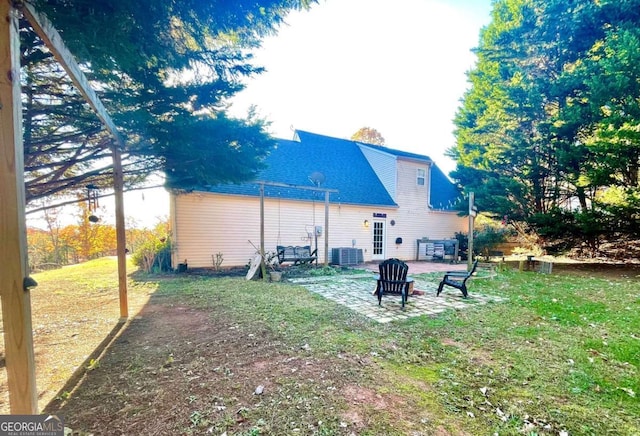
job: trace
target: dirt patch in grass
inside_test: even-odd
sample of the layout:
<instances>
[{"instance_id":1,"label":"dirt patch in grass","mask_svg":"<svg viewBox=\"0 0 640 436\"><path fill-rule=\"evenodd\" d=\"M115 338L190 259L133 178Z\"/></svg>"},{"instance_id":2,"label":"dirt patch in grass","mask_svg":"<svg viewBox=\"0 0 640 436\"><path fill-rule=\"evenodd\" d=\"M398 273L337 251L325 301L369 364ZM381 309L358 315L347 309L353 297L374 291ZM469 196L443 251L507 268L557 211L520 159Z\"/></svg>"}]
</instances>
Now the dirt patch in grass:
<instances>
[{"instance_id":1,"label":"dirt patch in grass","mask_svg":"<svg viewBox=\"0 0 640 436\"><path fill-rule=\"evenodd\" d=\"M357 429L365 428L368 424L363 413L366 409L376 414L387 410L398 418L404 415L404 411L408 409L406 403L401 397L391 394L383 395L370 388L352 384L348 384L341 390L341 394L346 400L348 407L341 415L343 421L351 423Z\"/></svg>"},{"instance_id":2,"label":"dirt patch in grass","mask_svg":"<svg viewBox=\"0 0 640 436\"><path fill-rule=\"evenodd\" d=\"M219 312L211 312L183 305L174 305L171 300L154 297L114 341L96 367L88 370L75 386L68 386L69 397L57 399L47 406L46 411L64 416L68 426L75 430L95 434L223 434L249 434L252 429L263 434L284 434L288 431L310 434L330 424L329 420L338 418L345 431L362 427L371 406L384 407L387 401L367 388L357 388L358 375L349 362L338 358L317 358L307 349L286 349L266 330L238 325ZM297 419L284 427L280 420L293 418Z\"/></svg>"}]
</instances>

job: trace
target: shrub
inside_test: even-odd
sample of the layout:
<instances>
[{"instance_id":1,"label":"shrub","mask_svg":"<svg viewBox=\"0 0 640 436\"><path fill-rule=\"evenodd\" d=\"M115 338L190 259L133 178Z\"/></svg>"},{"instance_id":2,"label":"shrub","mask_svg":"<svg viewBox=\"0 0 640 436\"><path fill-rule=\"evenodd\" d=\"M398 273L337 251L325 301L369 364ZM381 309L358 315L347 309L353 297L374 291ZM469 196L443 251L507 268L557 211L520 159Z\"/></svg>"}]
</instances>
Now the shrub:
<instances>
[{"instance_id":1,"label":"shrub","mask_svg":"<svg viewBox=\"0 0 640 436\"><path fill-rule=\"evenodd\" d=\"M490 224L484 224L474 230L474 245L473 254L477 255L481 254L487 256L495 247L504 242L505 242L512 233L508 228ZM468 234L466 233L459 232L454 235L458 241L459 251L464 259L468 249Z\"/></svg>"},{"instance_id":2,"label":"shrub","mask_svg":"<svg viewBox=\"0 0 640 436\"><path fill-rule=\"evenodd\" d=\"M133 254L132 259L133 263L147 273L152 272L167 272L172 270L171 259L171 243L170 238L166 237L159 238L152 236L141 244Z\"/></svg>"},{"instance_id":3,"label":"shrub","mask_svg":"<svg viewBox=\"0 0 640 436\"><path fill-rule=\"evenodd\" d=\"M483 225L482 227L474 231L474 253L481 254L488 256L490 251L500 244L506 241L510 233L507 228L488 225Z\"/></svg>"}]
</instances>

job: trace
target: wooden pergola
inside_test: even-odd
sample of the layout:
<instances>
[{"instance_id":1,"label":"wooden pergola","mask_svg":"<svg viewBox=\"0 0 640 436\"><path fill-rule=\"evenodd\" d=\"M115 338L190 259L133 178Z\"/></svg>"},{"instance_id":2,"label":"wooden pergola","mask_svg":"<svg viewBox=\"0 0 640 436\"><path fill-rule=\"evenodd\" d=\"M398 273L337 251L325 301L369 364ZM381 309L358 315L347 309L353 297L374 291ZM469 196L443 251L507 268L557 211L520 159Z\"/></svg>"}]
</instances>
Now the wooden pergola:
<instances>
[{"instance_id":1,"label":"wooden pergola","mask_svg":"<svg viewBox=\"0 0 640 436\"><path fill-rule=\"evenodd\" d=\"M338 190L325 188L304 186L283 183L266 181L258 181L260 194L260 249L262 276L266 278L266 267L264 262L265 254L264 207L264 199L265 201L264 189L265 185L268 186L282 187L309 191L324 192L325 196L324 202L325 206L324 211L325 215L324 228L325 228L324 235L324 267L328 266L329 234L329 193L338 193Z\"/></svg>"},{"instance_id":2,"label":"wooden pergola","mask_svg":"<svg viewBox=\"0 0 640 436\"><path fill-rule=\"evenodd\" d=\"M32 5L13 0L0 0L0 266L0 292L4 333L5 357L11 414L38 414L31 312L30 288L37 284L29 276L27 249L25 210L24 164L20 70L19 16L23 14L35 31L68 74L73 82L113 137L112 148L115 200L120 309L121 320L128 318L126 275L125 232L123 189L123 177L120 153L125 144L115 125L75 60L64 44L59 34L47 19L36 11Z\"/></svg>"}]
</instances>

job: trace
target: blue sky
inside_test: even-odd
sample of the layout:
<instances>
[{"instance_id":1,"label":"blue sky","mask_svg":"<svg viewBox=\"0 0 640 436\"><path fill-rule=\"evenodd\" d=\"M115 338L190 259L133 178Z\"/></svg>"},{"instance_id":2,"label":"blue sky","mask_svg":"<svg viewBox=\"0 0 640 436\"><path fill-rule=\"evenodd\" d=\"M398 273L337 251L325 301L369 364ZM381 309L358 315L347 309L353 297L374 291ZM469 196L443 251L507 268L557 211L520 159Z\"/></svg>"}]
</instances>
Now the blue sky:
<instances>
[{"instance_id":1,"label":"blue sky","mask_svg":"<svg viewBox=\"0 0 640 436\"><path fill-rule=\"evenodd\" d=\"M309 10L291 13L278 35L265 39L262 49L255 52L256 63L266 67L267 72L248 81L246 89L233 100L232 113L242 116L253 103L261 116L271 121L271 132L275 137L291 139L293 128L347 139L360 128L366 126L373 127L381 133L390 147L428 155L447 173L454 168L454 163L444 156L445 150L454 144L452 121L467 85L465 73L474 66L475 57L470 50L478 45L480 29L490 22L491 0L321 0Z\"/></svg>"}]
</instances>

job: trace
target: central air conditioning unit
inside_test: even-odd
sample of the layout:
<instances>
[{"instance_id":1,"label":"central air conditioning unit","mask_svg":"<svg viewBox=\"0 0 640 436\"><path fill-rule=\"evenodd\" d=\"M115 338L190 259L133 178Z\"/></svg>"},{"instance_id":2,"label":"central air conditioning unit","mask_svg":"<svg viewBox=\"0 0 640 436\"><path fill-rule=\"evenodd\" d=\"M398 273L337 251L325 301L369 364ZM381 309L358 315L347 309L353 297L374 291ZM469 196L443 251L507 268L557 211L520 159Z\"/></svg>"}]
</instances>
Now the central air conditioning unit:
<instances>
[{"instance_id":1,"label":"central air conditioning unit","mask_svg":"<svg viewBox=\"0 0 640 436\"><path fill-rule=\"evenodd\" d=\"M362 249L353 248L347 247L342 247L340 248L333 248L332 251L331 263L335 265L356 265L360 264L364 262L363 257L363 253Z\"/></svg>"}]
</instances>

